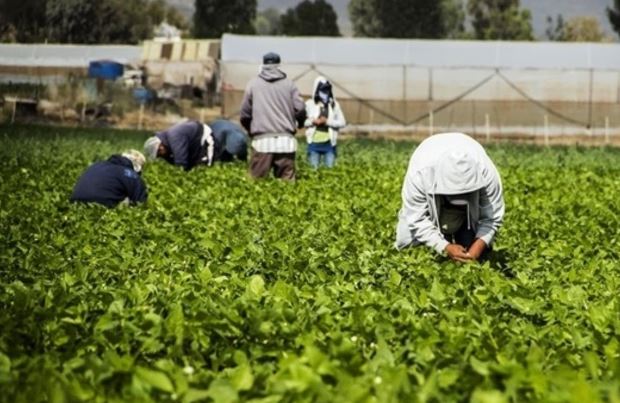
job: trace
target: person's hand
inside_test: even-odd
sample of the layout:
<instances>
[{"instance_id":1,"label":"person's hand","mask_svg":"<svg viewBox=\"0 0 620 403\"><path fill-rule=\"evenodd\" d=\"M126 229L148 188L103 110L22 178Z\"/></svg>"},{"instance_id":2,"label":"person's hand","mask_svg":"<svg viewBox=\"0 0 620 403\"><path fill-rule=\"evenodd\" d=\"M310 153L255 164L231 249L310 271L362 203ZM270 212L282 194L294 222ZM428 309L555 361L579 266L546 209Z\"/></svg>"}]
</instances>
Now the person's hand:
<instances>
[{"instance_id":1,"label":"person's hand","mask_svg":"<svg viewBox=\"0 0 620 403\"><path fill-rule=\"evenodd\" d=\"M323 125L326 124L327 120L328 119L324 116L321 116L313 120L313 124L317 126Z\"/></svg>"},{"instance_id":2,"label":"person's hand","mask_svg":"<svg viewBox=\"0 0 620 403\"><path fill-rule=\"evenodd\" d=\"M468 251L469 255L475 260L478 260L486 248L487 247L485 242L484 241L480 239L476 239L472 245L470 247Z\"/></svg>"},{"instance_id":3,"label":"person's hand","mask_svg":"<svg viewBox=\"0 0 620 403\"><path fill-rule=\"evenodd\" d=\"M464 263L473 260L473 258L463 246L458 244L450 244L446 246L445 250L449 258L455 261Z\"/></svg>"}]
</instances>

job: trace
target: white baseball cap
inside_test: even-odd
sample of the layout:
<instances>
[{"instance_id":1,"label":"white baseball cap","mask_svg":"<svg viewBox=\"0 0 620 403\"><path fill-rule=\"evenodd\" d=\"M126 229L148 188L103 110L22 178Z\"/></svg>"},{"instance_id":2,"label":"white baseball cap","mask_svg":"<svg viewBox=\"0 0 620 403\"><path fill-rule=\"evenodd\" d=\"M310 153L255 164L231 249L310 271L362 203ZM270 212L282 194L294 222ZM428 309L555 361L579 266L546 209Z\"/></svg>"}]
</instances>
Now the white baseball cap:
<instances>
[{"instance_id":1,"label":"white baseball cap","mask_svg":"<svg viewBox=\"0 0 620 403\"><path fill-rule=\"evenodd\" d=\"M157 158L158 150L161 143L161 140L156 136L152 136L145 141L144 146L144 151L146 155L148 158L153 160Z\"/></svg>"},{"instance_id":2,"label":"white baseball cap","mask_svg":"<svg viewBox=\"0 0 620 403\"><path fill-rule=\"evenodd\" d=\"M144 155L140 152L133 149L123 151L122 156L130 160L132 163L134 169L137 173L141 172L146 161Z\"/></svg>"}]
</instances>

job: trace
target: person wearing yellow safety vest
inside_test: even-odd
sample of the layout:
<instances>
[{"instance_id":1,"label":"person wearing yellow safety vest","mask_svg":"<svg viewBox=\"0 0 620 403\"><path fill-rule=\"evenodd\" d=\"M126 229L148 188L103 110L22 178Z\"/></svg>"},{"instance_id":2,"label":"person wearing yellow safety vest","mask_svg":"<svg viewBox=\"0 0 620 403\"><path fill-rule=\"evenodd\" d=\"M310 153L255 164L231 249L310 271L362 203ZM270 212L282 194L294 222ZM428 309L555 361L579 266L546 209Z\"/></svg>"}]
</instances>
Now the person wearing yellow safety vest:
<instances>
[{"instance_id":1,"label":"person wearing yellow safety vest","mask_svg":"<svg viewBox=\"0 0 620 403\"><path fill-rule=\"evenodd\" d=\"M312 93L312 97L306 101L306 110L307 118L305 122L306 132L306 136L308 144L308 157L310 165L314 168L319 168L321 157L323 155L324 163L329 168L334 167L337 151L336 147L339 130L346 125L346 120L342 111L332 92L332 84L325 78L320 76L315 79Z\"/></svg>"}]
</instances>

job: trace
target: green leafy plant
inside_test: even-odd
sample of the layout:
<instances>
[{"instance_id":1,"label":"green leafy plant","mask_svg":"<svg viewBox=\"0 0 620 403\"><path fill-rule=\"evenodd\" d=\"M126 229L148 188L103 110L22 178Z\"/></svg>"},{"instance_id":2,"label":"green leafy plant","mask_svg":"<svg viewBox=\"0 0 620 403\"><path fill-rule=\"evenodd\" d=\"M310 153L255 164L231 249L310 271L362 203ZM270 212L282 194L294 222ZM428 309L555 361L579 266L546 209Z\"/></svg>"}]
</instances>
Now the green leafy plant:
<instances>
[{"instance_id":1,"label":"green leafy plant","mask_svg":"<svg viewBox=\"0 0 620 403\"><path fill-rule=\"evenodd\" d=\"M88 164L130 147L139 149L148 133L38 127L1 127L0 172L0 402L71 401L358 402L441 401L502 402L539 401L618 401L620 392L620 270L617 244L620 239L620 153L613 149L490 147L489 152L502 174L508 212L492 260L483 264L457 265L422 247L399 252L392 248L402 180L414 143L380 141L343 141L337 169L312 172L298 153L299 180L295 184L249 180L243 163L186 172L165 163L147 164L143 175L151 193L147 205L109 210L98 206L73 205L67 201L75 181Z\"/></svg>"}]
</instances>

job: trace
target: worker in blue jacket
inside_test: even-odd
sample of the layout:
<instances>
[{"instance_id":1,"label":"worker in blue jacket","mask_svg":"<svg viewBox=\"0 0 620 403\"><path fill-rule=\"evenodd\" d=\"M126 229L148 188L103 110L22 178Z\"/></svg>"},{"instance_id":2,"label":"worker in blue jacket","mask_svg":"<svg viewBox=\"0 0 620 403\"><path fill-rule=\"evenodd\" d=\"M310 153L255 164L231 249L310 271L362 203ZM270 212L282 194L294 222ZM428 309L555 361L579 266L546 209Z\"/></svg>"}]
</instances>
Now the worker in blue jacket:
<instances>
[{"instance_id":1,"label":"worker in blue jacket","mask_svg":"<svg viewBox=\"0 0 620 403\"><path fill-rule=\"evenodd\" d=\"M130 204L136 204L147 200L147 189L141 175L146 158L139 152L135 150L130 150L118 155L113 155L108 160L95 163L88 167L78 180L75 186L70 200L74 202L98 203L108 207L114 207L123 202Z\"/></svg>"},{"instance_id":2,"label":"worker in blue jacket","mask_svg":"<svg viewBox=\"0 0 620 403\"><path fill-rule=\"evenodd\" d=\"M175 125L164 131L160 132L145 141L144 148L146 154L150 159L162 158L170 163L181 167L188 171L200 164L210 166L217 161L228 162L237 158L244 161L247 157L247 141L241 128L227 121L214 121L213 126L196 121L185 121Z\"/></svg>"},{"instance_id":3,"label":"worker in blue jacket","mask_svg":"<svg viewBox=\"0 0 620 403\"><path fill-rule=\"evenodd\" d=\"M242 127L228 120L223 119L219 119L207 124L211 128L215 143L214 160L224 162L234 161L236 159L240 161L246 161L248 154L248 137Z\"/></svg>"}]
</instances>

